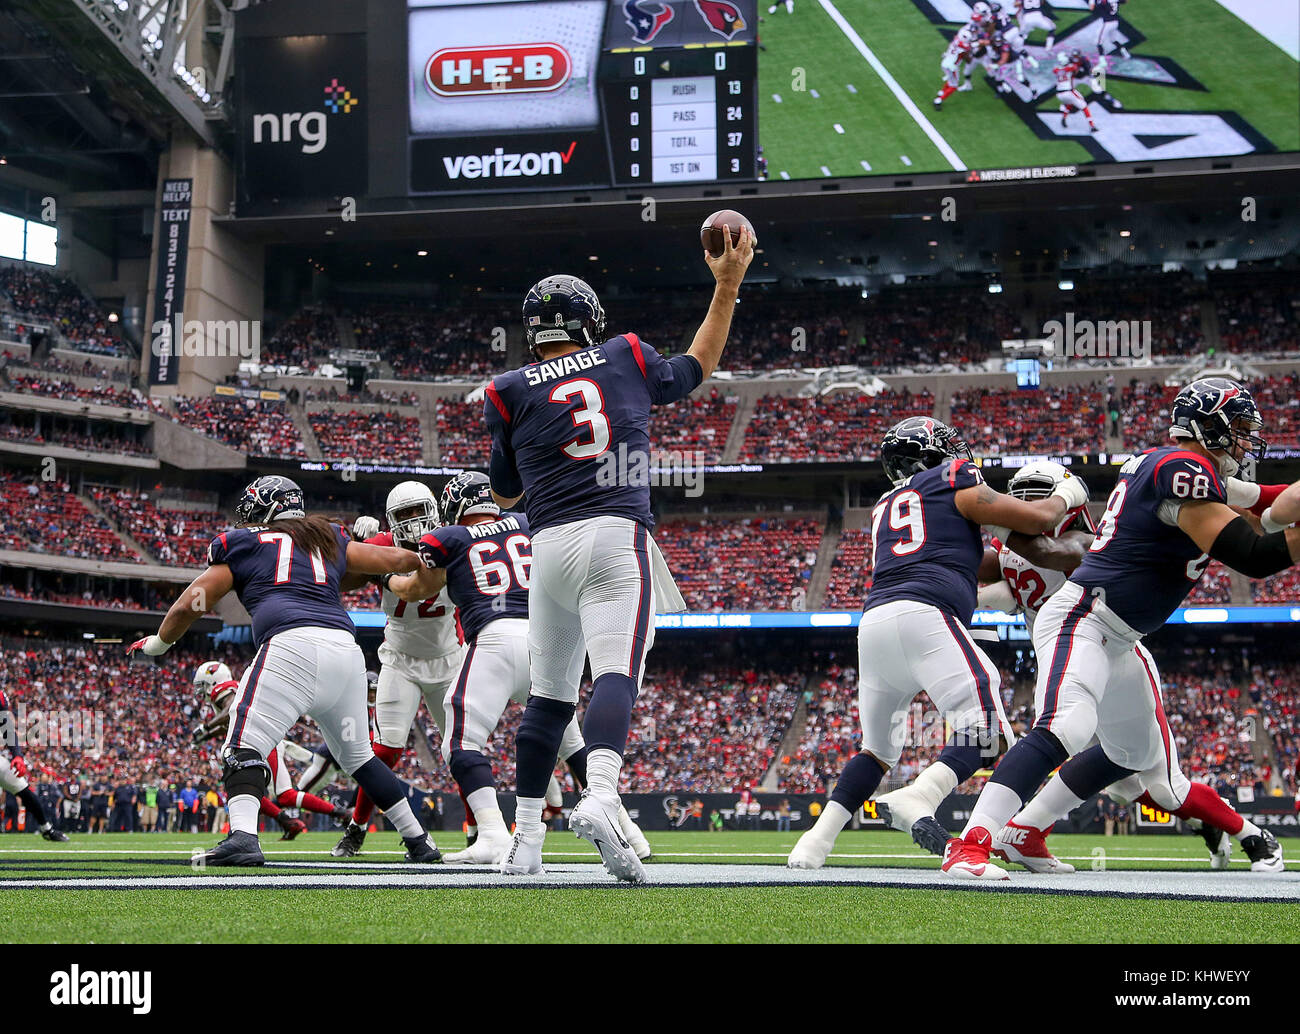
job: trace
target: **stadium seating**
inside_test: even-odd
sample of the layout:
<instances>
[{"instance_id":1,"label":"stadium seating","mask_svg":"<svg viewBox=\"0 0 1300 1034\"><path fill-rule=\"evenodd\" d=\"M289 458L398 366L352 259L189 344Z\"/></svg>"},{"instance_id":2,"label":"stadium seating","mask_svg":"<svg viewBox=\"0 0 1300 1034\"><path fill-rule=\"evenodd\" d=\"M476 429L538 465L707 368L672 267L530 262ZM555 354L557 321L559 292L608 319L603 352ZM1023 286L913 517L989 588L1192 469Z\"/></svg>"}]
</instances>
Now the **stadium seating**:
<instances>
[{"instance_id":1,"label":"stadium seating","mask_svg":"<svg viewBox=\"0 0 1300 1034\"><path fill-rule=\"evenodd\" d=\"M377 461L383 462L417 464L422 460L423 448L419 417L399 412L375 410L361 411L314 410L307 414L325 459Z\"/></svg>"},{"instance_id":2,"label":"stadium seating","mask_svg":"<svg viewBox=\"0 0 1300 1034\"><path fill-rule=\"evenodd\" d=\"M883 392L873 397L858 394L840 393L813 398L766 395L760 398L746 429L739 459L748 462L793 462L858 460L878 458L880 440L889 427L908 416L934 414L934 396L927 391L918 394Z\"/></svg>"},{"instance_id":3,"label":"stadium seating","mask_svg":"<svg viewBox=\"0 0 1300 1034\"><path fill-rule=\"evenodd\" d=\"M124 355L120 343L110 331L111 324L97 304L85 296L71 280L40 269L24 266L0 266L0 292L17 312L53 323L72 347L81 351L109 355Z\"/></svg>"},{"instance_id":4,"label":"stadium seating","mask_svg":"<svg viewBox=\"0 0 1300 1034\"><path fill-rule=\"evenodd\" d=\"M307 370L315 370L326 358L330 350L338 347L336 319L331 314L302 310L280 325L262 345L260 360L263 364L301 367Z\"/></svg>"},{"instance_id":5,"label":"stadium seating","mask_svg":"<svg viewBox=\"0 0 1300 1034\"><path fill-rule=\"evenodd\" d=\"M209 396L198 398L176 397L175 420L205 435L248 454L275 458L306 459L306 454L301 437L283 402L267 401L219 396Z\"/></svg>"},{"instance_id":6,"label":"stadium seating","mask_svg":"<svg viewBox=\"0 0 1300 1034\"><path fill-rule=\"evenodd\" d=\"M721 461L737 408L734 399L723 398L715 388L709 396L694 396L672 405L653 409L650 436L653 448L662 452L670 451L685 454L691 461L698 452L704 463L712 464Z\"/></svg>"},{"instance_id":7,"label":"stadium seating","mask_svg":"<svg viewBox=\"0 0 1300 1034\"><path fill-rule=\"evenodd\" d=\"M105 519L92 513L66 482L45 482L8 473L0 473L0 524L9 540L19 536L27 541L21 546L11 546L33 552L58 554L89 559L140 563L144 560L122 541Z\"/></svg>"},{"instance_id":8,"label":"stadium seating","mask_svg":"<svg viewBox=\"0 0 1300 1034\"><path fill-rule=\"evenodd\" d=\"M149 408L147 400L134 388L116 388L102 382L92 387L80 387L74 382L39 375L18 370L7 371L7 384L2 385L4 390L20 393L120 408L135 409Z\"/></svg>"},{"instance_id":9,"label":"stadium seating","mask_svg":"<svg viewBox=\"0 0 1300 1034\"><path fill-rule=\"evenodd\" d=\"M377 351L392 366L395 377L406 380L485 379L506 368L505 337L494 333L495 328L513 328L518 322L518 314L484 312L481 308L472 306L457 310L423 305L382 304L367 306L350 313L357 347Z\"/></svg>"},{"instance_id":10,"label":"stadium seating","mask_svg":"<svg viewBox=\"0 0 1300 1034\"><path fill-rule=\"evenodd\" d=\"M832 562L830 577L825 593L823 606L828 609L858 609L862 607L871 584L871 537L869 528L842 531Z\"/></svg>"},{"instance_id":11,"label":"stadium seating","mask_svg":"<svg viewBox=\"0 0 1300 1034\"><path fill-rule=\"evenodd\" d=\"M459 465L487 467L490 442L483 420L482 403L474 404L448 400L438 400L437 407L438 438L442 463L449 465Z\"/></svg>"},{"instance_id":12,"label":"stadium seating","mask_svg":"<svg viewBox=\"0 0 1300 1034\"><path fill-rule=\"evenodd\" d=\"M775 516L759 516L734 519L707 518L691 519L671 518L656 526L655 537L691 611L706 611L803 609L806 590L823 532L822 523L807 519L788 519Z\"/></svg>"},{"instance_id":13,"label":"stadium seating","mask_svg":"<svg viewBox=\"0 0 1300 1034\"><path fill-rule=\"evenodd\" d=\"M949 421L979 454L1040 454L1045 453L1084 454L1104 451L1107 415L1104 394L1097 385L1084 386L1046 386L1038 390L971 388L954 391L951 398L951 416Z\"/></svg>"},{"instance_id":14,"label":"stadium seating","mask_svg":"<svg viewBox=\"0 0 1300 1034\"><path fill-rule=\"evenodd\" d=\"M229 521L222 515L210 511L161 509L155 506L146 494L123 489L93 488L90 496L119 529L147 550L155 560L164 564L197 567L206 566L208 546L212 539L229 525Z\"/></svg>"}]
</instances>

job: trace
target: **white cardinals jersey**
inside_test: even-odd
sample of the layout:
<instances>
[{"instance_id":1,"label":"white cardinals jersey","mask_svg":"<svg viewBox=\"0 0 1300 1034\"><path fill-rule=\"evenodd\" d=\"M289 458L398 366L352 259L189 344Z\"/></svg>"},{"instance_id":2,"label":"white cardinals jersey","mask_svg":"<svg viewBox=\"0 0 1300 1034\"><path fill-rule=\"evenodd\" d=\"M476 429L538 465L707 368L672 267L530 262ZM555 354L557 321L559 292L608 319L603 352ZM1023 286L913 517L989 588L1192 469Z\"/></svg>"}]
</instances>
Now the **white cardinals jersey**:
<instances>
[{"instance_id":1,"label":"white cardinals jersey","mask_svg":"<svg viewBox=\"0 0 1300 1034\"><path fill-rule=\"evenodd\" d=\"M382 594L382 608L387 616L384 637L387 644L397 652L413 658L430 659L456 653L460 649L455 620L455 607L444 588L435 598L417 604L405 602L385 589Z\"/></svg>"},{"instance_id":2,"label":"white cardinals jersey","mask_svg":"<svg viewBox=\"0 0 1300 1034\"><path fill-rule=\"evenodd\" d=\"M1068 577L1065 573L1040 567L1002 545L998 554L999 568L1010 589L1012 596L1025 615L1026 623L1032 637L1034 621L1041 607L1051 595L1063 586Z\"/></svg>"}]
</instances>

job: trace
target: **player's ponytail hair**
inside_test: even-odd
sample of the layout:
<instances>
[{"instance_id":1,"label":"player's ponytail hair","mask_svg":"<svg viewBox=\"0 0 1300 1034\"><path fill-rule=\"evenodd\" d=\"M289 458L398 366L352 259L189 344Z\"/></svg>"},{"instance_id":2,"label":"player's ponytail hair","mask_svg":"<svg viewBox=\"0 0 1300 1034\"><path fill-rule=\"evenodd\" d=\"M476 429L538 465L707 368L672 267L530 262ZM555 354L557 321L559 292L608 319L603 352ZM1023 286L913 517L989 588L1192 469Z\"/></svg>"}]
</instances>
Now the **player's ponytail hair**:
<instances>
[{"instance_id":1,"label":"player's ponytail hair","mask_svg":"<svg viewBox=\"0 0 1300 1034\"><path fill-rule=\"evenodd\" d=\"M339 554L339 542L335 527L326 517L312 514L304 517L278 519L273 524L273 530L287 532L296 547L309 554L317 551L328 565L337 561Z\"/></svg>"}]
</instances>

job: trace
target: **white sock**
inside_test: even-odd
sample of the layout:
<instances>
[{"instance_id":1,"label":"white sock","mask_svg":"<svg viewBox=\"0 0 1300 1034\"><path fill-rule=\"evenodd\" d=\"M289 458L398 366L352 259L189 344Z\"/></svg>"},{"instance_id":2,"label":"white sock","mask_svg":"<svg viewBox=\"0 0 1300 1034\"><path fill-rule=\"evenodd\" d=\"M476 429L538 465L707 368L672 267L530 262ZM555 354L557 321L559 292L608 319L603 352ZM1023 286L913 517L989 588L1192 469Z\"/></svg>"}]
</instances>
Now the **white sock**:
<instances>
[{"instance_id":1,"label":"white sock","mask_svg":"<svg viewBox=\"0 0 1300 1034\"><path fill-rule=\"evenodd\" d=\"M1261 831L1260 827L1243 818L1243 825L1241 830L1233 838L1240 841L1247 837L1259 835Z\"/></svg>"},{"instance_id":2,"label":"white sock","mask_svg":"<svg viewBox=\"0 0 1300 1034\"><path fill-rule=\"evenodd\" d=\"M509 839L509 834L497 801L495 787L481 787L467 796L467 800L476 817L478 828L481 834L491 839Z\"/></svg>"},{"instance_id":3,"label":"white sock","mask_svg":"<svg viewBox=\"0 0 1300 1034\"><path fill-rule=\"evenodd\" d=\"M545 798L530 798L518 797L516 801L516 831L522 833L528 840L539 840L544 838L545 832L541 817L545 802Z\"/></svg>"},{"instance_id":4,"label":"white sock","mask_svg":"<svg viewBox=\"0 0 1300 1034\"><path fill-rule=\"evenodd\" d=\"M1018 824L1043 830L1083 803L1083 799L1074 794L1059 776L1050 779L1039 792L1014 819Z\"/></svg>"},{"instance_id":5,"label":"white sock","mask_svg":"<svg viewBox=\"0 0 1300 1034\"><path fill-rule=\"evenodd\" d=\"M839 833L849 821L852 816L850 811L834 800L829 800L810 832L819 839L833 842Z\"/></svg>"},{"instance_id":6,"label":"white sock","mask_svg":"<svg viewBox=\"0 0 1300 1034\"><path fill-rule=\"evenodd\" d=\"M228 815L232 832L243 832L257 835L258 829L258 817L260 810L260 799L246 793L230 798L227 804Z\"/></svg>"},{"instance_id":7,"label":"white sock","mask_svg":"<svg viewBox=\"0 0 1300 1034\"><path fill-rule=\"evenodd\" d=\"M623 763L623 757L613 750L606 748L597 748L589 751L587 762L588 787L594 795L607 801L618 799L618 783Z\"/></svg>"},{"instance_id":8,"label":"white sock","mask_svg":"<svg viewBox=\"0 0 1300 1034\"><path fill-rule=\"evenodd\" d=\"M941 803L958 785L957 774L943 761L936 761L923 770L910 787L921 794L927 805L929 814L933 816Z\"/></svg>"},{"instance_id":9,"label":"white sock","mask_svg":"<svg viewBox=\"0 0 1300 1034\"><path fill-rule=\"evenodd\" d=\"M407 800L403 799L383 812L404 838L420 837L426 833L423 827L414 815Z\"/></svg>"},{"instance_id":10,"label":"white sock","mask_svg":"<svg viewBox=\"0 0 1300 1034\"><path fill-rule=\"evenodd\" d=\"M562 792L558 781L552 772L546 791L546 802L549 807L557 808L562 806L563 802Z\"/></svg>"},{"instance_id":11,"label":"white sock","mask_svg":"<svg viewBox=\"0 0 1300 1034\"><path fill-rule=\"evenodd\" d=\"M985 787L978 799L971 817L963 830L963 838L972 828L983 827L993 836L1021 807L1021 800L1015 792L1003 784L990 782Z\"/></svg>"}]
</instances>

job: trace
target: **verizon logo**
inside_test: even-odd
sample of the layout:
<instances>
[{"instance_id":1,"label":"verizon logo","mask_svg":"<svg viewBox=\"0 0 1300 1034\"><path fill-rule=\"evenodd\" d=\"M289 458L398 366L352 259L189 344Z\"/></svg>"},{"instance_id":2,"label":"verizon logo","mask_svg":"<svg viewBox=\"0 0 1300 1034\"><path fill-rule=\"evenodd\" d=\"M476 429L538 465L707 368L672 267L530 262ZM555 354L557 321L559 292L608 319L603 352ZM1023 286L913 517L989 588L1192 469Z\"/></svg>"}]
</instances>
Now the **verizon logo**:
<instances>
[{"instance_id":1,"label":"verizon logo","mask_svg":"<svg viewBox=\"0 0 1300 1034\"><path fill-rule=\"evenodd\" d=\"M444 48L435 52L425 64L425 80L427 88L437 96L449 97L516 92L545 92L557 90L569 80L572 70L572 59L563 47L551 42L519 45Z\"/></svg>"},{"instance_id":2,"label":"verizon logo","mask_svg":"<svg viewBox=\"0 0 1300 1034\"><path fill-rule=\"evenodd\" d=\"M508 153L498 146L491 154L446 156L442 159L447 176L450 180L507 177L530 177L560 175L570 160L576 147L576 140L571 142L566 152L553 151L541 152Z\"/></svg>"}]
</instances>

